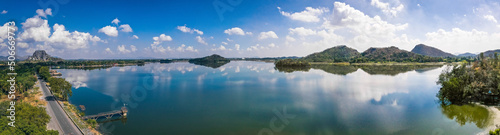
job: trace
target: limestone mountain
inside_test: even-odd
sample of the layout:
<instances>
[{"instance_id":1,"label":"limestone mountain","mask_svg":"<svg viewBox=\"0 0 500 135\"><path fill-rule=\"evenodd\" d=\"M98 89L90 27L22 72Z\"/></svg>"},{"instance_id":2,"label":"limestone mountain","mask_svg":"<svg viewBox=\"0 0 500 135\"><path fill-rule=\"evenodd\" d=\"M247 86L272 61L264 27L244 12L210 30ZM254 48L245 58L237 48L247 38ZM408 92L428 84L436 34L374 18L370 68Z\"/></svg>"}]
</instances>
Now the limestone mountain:
<instances>
[{"instance_id":1,"label":"limestone mountain","mask_svg":"<svg viewBox=\"0 0 500 135\"><path fill-rule=\"evenodd\" d=\"M60 61L63 59L59 58L53 57L48 54L43 50L36 50L33 54L33 55L28 57L27 60L30 61Z\"/></svg>"},{"instance_id":2,"label":"limestone mountain","mask_svg":"<svg viewBox=\"0 0 500 135\"><path fill-rule=\"evenodd\" d=\"M426 56L437 57L456 57L453 54L445 52L441 50L434 47L429 46L422 44L418 44L420 45L416 45L411 51L411 52L419 54Z\"/></svg>"},{"instance_id":3,"label":"limestone mountain","mask_svg":"<svg viewBox=\"0 0 500 135\"><path fill-rule=\"evenodd\" d=\"M349 62L350 60L351 59L360 55L360 53L356 50L352 48L350 48L345 45L339 45L341 46L337 46L324 50L324 51L311 54L303 58L304 60L314 62Z\"/></svg>"}]
</instances>

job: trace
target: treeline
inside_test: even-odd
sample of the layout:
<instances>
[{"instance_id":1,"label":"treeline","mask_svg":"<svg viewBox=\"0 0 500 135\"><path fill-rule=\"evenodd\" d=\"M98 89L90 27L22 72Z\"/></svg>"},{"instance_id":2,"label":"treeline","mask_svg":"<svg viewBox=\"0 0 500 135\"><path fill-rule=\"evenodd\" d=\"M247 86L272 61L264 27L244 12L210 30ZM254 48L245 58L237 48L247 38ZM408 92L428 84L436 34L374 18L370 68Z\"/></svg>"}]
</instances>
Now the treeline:
<instances>
[{"instance_id":1,"label":"treeline","mask_svg":"<svg viewBox=\"0 0 500 135\"><path fill-rule=\"evenodd\" d=\"M7 110L9 106L9 102L0 102L0 134L3 135L59 135L58 131L52 130L47 130L46 126L50 120L50 116L46 113L45 108L32 106L30 104L22 102L17 102L15 106L16 112L15 127L12 127L7 124L12 121L6 116L10 116L10 111Z\"/></svg>"},{"instance_id":2,"label":"treeline","mask_svg":"<svg viewBox=\"0 0 500 135\"><path fill-rule=\"evenodd\" d=\"M482 52L479 56L478 60L471 63L467 62L463 62L461 65L455 66L445 70L439 77L437 84L441 85L442 87L437 95L442 104L465 104L473 102L478 102L484 104L498 104L500 100L500 64L499 57L496 52L493 57L485 57Z\"/></svg>"},{"instance_id":3,"label":"treeline","mask_svg":"<svg viewBox=\"0 0 500 135\"><path fill-rule=\"evenodd\" d=\"M45 66L39 68L38 72L40 76L40 77L48 82L52 92L54 95L55 96L62 100L68 100L71 95L72 97L72 85L63 78L58 78L52 77L49 71L49 68Z\"/></svg>"},{"instance_id":4,"label":"treeline","mask_svg":"<svg viewBox=\"0 0 500 135\"><path fill-rule=\"evenodd\" d=\"M279 60L275 62L276 67L305 67L310 66L310 63L308 61L297 59L282 59L284 60Z\"/></svg>"},{"instance_id":5,"label":"treeline","mask_svg":"<svg viewBox=\"0 0 500 135\"><path fill-rule=\"evenodd\" d=\"M18 94L22 94L26 92L33 87L36 81L35 72L35 67L29 66L25 64L19 64L15 66L15 70L14 72L18 74L14 76L10 76L6 74L11 72L8 66L6 66L0 67L0 79L2 79L2 81L0 81L0 85L1 91L0 95L7 95L9 91L10 83L11 82L7 82L8 79L9 81L11 77L15 77L16 81L16 93Z\"/></svg>"},{"instance_id":6,"label":"treeline","mask_svg":"<svg viewBox=\"0 0 500 135\"><path fill-rule=\"evenodd\" d=\"M131 64L144 65L146 61L147 62L158 61L160 60L65 60L63 61L51 61L45 62L31 63L34 64L44 66L84 66L82 67L89 66L99 65L102 66L113 66L117 64L121 65L126 64Z\"/></svg>"}]
</instances>

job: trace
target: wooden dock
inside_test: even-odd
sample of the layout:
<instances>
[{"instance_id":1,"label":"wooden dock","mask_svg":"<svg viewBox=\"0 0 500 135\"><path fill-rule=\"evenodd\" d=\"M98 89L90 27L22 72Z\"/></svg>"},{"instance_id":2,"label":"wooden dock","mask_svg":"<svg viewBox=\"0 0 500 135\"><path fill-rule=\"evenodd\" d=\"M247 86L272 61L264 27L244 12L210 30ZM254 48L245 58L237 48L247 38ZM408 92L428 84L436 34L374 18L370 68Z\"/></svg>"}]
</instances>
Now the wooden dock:
<instances>
[{"instance_id":1,"label":"wooden dock","mask_svg":"<svg viewBox=\"0 0 500 135\"><path fill-rule=\"evenodd\" d=\"M100 113L95 115L83 116L82 118L83 120L92 119L96 120L100 118L104 118L109 119L113 117L113 116L117 116L126 117L128 111L126 107L122 107L121 110L117 110L108 112Z\"/></svg>"}]
</instances>

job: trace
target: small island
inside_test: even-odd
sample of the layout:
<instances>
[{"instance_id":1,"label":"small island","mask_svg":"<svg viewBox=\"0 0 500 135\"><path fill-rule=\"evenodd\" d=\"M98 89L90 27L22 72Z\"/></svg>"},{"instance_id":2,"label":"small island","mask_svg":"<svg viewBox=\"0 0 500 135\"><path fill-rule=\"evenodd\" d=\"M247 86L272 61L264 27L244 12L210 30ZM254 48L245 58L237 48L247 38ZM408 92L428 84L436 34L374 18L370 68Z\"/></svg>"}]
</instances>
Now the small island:
<instances>
[{"instance_id":1,"label":"small island","mask_svg":"<svg viewBox=\"0 0 500 135\"><path fill-rule=\"evenodd\" d=\"M193 63L193 64L205 66L213 68L217 68L222 66L230 62L230 60L219 55L215 54L208 56L201 58L190 59L189 62L189 63Z\"/></svg>"}]
</instances>

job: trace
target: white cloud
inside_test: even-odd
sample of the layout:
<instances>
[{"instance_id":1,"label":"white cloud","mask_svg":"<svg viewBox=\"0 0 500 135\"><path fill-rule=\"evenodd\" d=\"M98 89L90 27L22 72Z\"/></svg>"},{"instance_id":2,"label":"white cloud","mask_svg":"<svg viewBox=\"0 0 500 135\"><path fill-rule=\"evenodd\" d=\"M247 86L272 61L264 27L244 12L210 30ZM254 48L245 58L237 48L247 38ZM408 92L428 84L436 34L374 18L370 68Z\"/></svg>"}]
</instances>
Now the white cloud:
<instances>
[{"instance_id":1,"label":"white cloud","mask_svg":"<svg viewBox=\"0 0 500 135\"><path fill-rule=\"evenodd\" d=\"M132 38L136 39L140 39L139 38L137 35L133 35Z\"/></svg>"},{"instance_id":2,"label":"white cloud","mask_svg":"<svg viewBox=\"0 0 500 135\"><path fill-rule=\"evenodd\" d=\"M113 53L110 48L106 48L105 51L107 53L113 54Z\"/></svg>"},{"instance_id":3,"label":"white cloud","mask_svg":"<svg viewBox=\"0 0 500 135\"><path fill-rule=\"evenodd\" d=\"M46 18L48 14L49 15L52 16L52 13L51 10L52 12L51 8L47 8L45 11L42 9L37 9L36 11L37 15L42 17Z\"/></svg>"},{"instance_id":4,"label":"white cloud","mask_svg":"<svg viewBox=\"0 0 500 135\"><path fill-rule=\"evenodd\" d=\"M224 31L225 34L232 35L251 35L254 33L248 32L244 32L241 28L237 27L233 27L235 28L228 29Z\"/></svg>"},{"instance_id":5,"label":"white cloud","mask_svg":"<svg viewBox=\"0 0 500 135\"><path fill-rule=\"evenodd\" d=\"M132 28L129 26L131 25L125 24L121 25L119 27L122 32L133 32Z\"/></svg>"},{"instance_id":6,"label":"white cloud","mask_svg":"<svg viewBox=\"0 0 500 135\"><path fill-rule=\"evenodd\" d=\"M316 35L316 31L315 31L311 29L307 29L303 27L299 27L295 28L290 28L289 31L291 32L288 32L292 35L296 34L302 36Z\"/></svg>"},{"instance_id":7,"label":"white cloud","mask_svg":"<svg viewBox=\"0 0 500 135\"><path fill-rule=\"evenodd\" d=\"M113 23L117 25L119 24L117 23L121 22L116 18L114 20L113 19L111 23Z\"/></svg>"},{"instance_id":8,"label":"white cloud","mask_svg":"<svg viewBox=\"0 0 500 135\"><path fill-rule=\"evenodd\" d=\"M48 43L52 46L62 48L74 49L87 48L88 46L88 42L97 42L102 40L99 37L90 35L89 33L79 32L78 31L70 32L66 30L64 25L55 24L53 27L54 31L47 43Z\"/></svg>"},{"instance_id":9,"label":"white cloud","mask_svg":"<svg viewBox=\"0 0 500 135\"><path fill-rule=\"evenodd\" d=\"M193 48L192 46L187 46L187 48L185 44L183 44L176 49L178 52L182 52L186 51L191 52L198 52L198 50Z\"/></svg>"},{"instance_id":10,"label":"white cloud","mask_svg":"<svg viewBox=\"0 0 500 135\"><path fill-rule=\"evenodd\" d=\"M278 37L274 31L269 31L267 32L261 32L258 38L260 40L266 39L269 38L278 38Z\"/></svg>"},{"instance_id":11,"label":"white cloud","mask_svg":"<svg viewBox=\"0 0 500 135\"><path fill-rule=\"evenodd\" d=\"M396 17L398 13L402 11L404 9L404 5L403 4L399 4L399 6L395 7L391 7L389 3L385 3L380 1L381 0L372 0L371 3L371 5L376 7L382 10L383 13L384 11L384 13L393 17ZM420 6L419 4L418 6Z\"/></svg>"},{"instance_id":12,"label":"white cloud","mask_svg":"<svg viewBox=\"0 0 500 135\"><path fill-rule=\"evenodd\" d=\"M177 26L177 29L185 33L194 33L195 32L200 35L203 35L203 31L201 31L197 29L192 29L188 27L184 26Z\"/></svg>"},{"instance_id":13,"label":"white cloud","mask_svg":"<svg viewBox=\"0 0 500 135\"><path fill-rule=\"evenodd\" d=\"M473 29L470 31L463 30L459 28L454 28L450 31L440 29L434 32L430 32L426 34L426 41L423 43L430 45L439 45L439 48L449 52L455 53L472 52L483 52L487 50L498 49L498 43L500 43L500 33L490 33Z\"/></svg>"},{"instance_id":14,"label":"white cloud","mask_svg":"<svg viewBox=\"0 0 500 135\"><path fill-rule=\"evenodd\" d=\"M171 36L168 36L164 34L162 34L158 37L153 37L154 43L156 45L157 45L164 41L172 41L172 40Z\"/></svg>"},{"instance_id":15,"label":"white cloud","mask_svg":"<svg viewBox=\"0 0 500 135\"><path fill-rule=\"evenodd\" d=\"M6 10L4 10L0 13L3 14L7 14L9 12Z\"/></svg>"},{"instance_id":16,"label":"white cloud","mask_svg":"<svg viewBox=\"0 0 500 135\"><path fill-rule=\"evenodd\" d=\"M130 53L131 51L125 48L125 45L120 45L122 46L118 46L117 48L120 53Z\"/></svg>"},{"instance_id":17,"label":"white cloud","mask_svg":"<svg viewBox=\"0 0 500 135\"><path fill-rule=\"evenodd\" d=\"M272 48L276 47L277 46L273 43L269 44L268 46Z\"/></svg>"},{"instance_id":18,"label":"white cloud","mask_svg":"<svg viewBox=\"0 0 500 135\"><path fill-rule=\"evenodd\" d=\"M287 35L286 38L287 43L288 42L292 42L296 41L296 39L292 37Z\"/></svg>"},{"instance_id":19,"label":"white cloud","mask_svg":"<svg viewBox=\"0 0 500 135\"><path fill-rule=\"evenodd\" d=\"M228 38L226 38L228 42L230 42L235 41Z\"/></svg>"},{"instance_id":20,"label":"white cloud","mask_svg":"<svg viewBox=\"0 0 500 135\"><path fill-rule=\"evenodd\" d=\"M109 36L117 37L118 35L118 31L116 27L112 26L106 26L104 27L98 30L100 31L97 31L105 34Z\"/></svg>"},{"instance_id":21,"label":"white cloud","mask_svg":"<svg viewBox=\"0 0 500 135\"><path fill-rule=\"evenodd\" d=\"M239 44L235 44L235 48L236 50L240 50L240 45Z\"/></svg>"},{"instance_id":22,"label":"white cloud","mask_svg":"<svg viewBox=\"0 0 500 135\"><path fill-rule=\"evenodd\" d=\"M285 16L293 20L296 20L306 22L319 22L320 20L319 16L324 13L330 11L326 8L318 8L306 7L306 10L305 10L301 12L290 13L283 11L282 12L280 7L276 7L278 8L281 15Z\"/></svg>"},{"instance_id":23,"label":"white cloud","mask_svg":"<svg viewBox=\"0 0 500 135\"><path fill-rule=\"evenodd\" d=\"M47 20L45 20L38 16L35 16L31 18L28 18L25 22L21 23L24 30L24 32L20 34L20 38L24 41L28 40L29 41L35 41L37 42L48 41L50 34L51 34L49 25Z\"/></svg>"},{"instance_id":24,"label":"white cloud","mask_svg":"<svg viewBox=\"0 0 500 135\"><path fill-rule=\"evenodd\" d=\"M222 44L227 45L229 43L225 42L221 42Z\"/></svg>"},{"instance_id":25,"label":"white cloud","mask_svg":"<svg viewBox=\"0 0 500 135\"><path fill-rule=\"evenodd\" d=\"M487 20L491 21L495 23L497 23L497 21L494 16L490 15L484 15L483 18Z\"/></svg>"},{"instance_id":26,"label":"white cloud","mask_svg":"<svg viewBox=\"0 0 500 135\"><path fill-rule=\"evenodd\" d=\"M205 39L200 36L197 36L196 38L197 42L202 43L200 44L208 45L208 43L204 40Z\"/></svg>"},{"instance_id":27,"label":"white cloud","mask_svg":"<svg viewBox=\"0 0 500 135\"><path fill-rule=\"evenodd\" d=\"M131 50L132 52L136 52L137 50L136 46L132 45L130 45Z\"/></svg>"}]
</instances>

